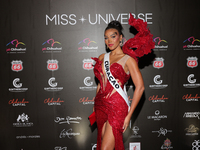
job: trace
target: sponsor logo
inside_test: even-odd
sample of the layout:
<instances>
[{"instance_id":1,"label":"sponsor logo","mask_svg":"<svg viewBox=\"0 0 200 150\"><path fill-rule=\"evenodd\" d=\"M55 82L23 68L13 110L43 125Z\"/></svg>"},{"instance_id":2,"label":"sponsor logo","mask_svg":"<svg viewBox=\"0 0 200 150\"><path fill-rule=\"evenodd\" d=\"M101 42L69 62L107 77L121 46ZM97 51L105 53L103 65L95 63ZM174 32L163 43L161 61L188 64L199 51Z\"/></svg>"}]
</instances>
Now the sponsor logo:
<instances>
[{"instance_id":1,"label":"sponsor logo","mask_svg":"<svg viewBox=\"0 0 200 150\"><path fill-rule=\"evenodd\" d=\"M20 42L16 39L13 40L6 45L8 48L6 50L7 53L25 53L26 51L25 44L22 42Z\"/></svg>"},{"instance_id":2,"label":"sponsor logo","mask_svg":"<svg viewBox=\"0 0 200 150\"><path fill-rule=\"evenodd\" d=\"M200 83L196 83L196 79L194 78L194 74L190 74L187 78L187 79L189 83L190 84L184 84L182 85L186 88L198 88L200 85Z\"/></svg>"},{"instance_id":3,"label":"sponsor logo","mask_svg":"<svg viewBox=\"0 0 200 150\"><path fill-rule=\"evenodd\" d=\"M198 66L198 60L197 62L198 58L196 57L188 57L187 60L187 66L190 68L194 68Z\"/></svg>"},{"instance_id":4,"label":"sponsor logo","mask_svg":"<svg viewBox=\"0 0 200 150\"><path fill-rule=\"evenodd\" d=\"M81 40L78 44L80 46L78 48L79 52L97 52L98 46L96 46L97 42L93 41L92 42L89 38L85 38L82 42Z\"/></svg>"},{"instance_id":5,"label":"sponsor logo","mask_svg":"<svg viewBox=\"0 0 200 150\"><path fill-rule=\"evenodd\" d=\"M92 146L92 150L96 150L97 146L97 144L95 144Z\"/></svg>"},{"instance_id":6,"label":"sponsor logo","mask_svg":"<svg viewBox=\"0 0 200 150\"><path fill-rule=\"evenodd\" d=\"M60 45L62 44L60 42L56 41L55 40L51 38L52 39L50 39L46 41L41 45L45 45L44 46L46 45L46 47L43 47L42 50L44 53L48 53L55 52L56 53L57 52L61 52L62 51L62 47Z\"/></svg>"},{"instance_id":7,"label":"sponsor logo","mask_svg":"<svg viewBox=\"0 0 200 150\"><path fill-rule=\"evenodd\" d=\"M158 95L155 96L155 95L151 96L150 96L148 100L152 102L152 103L165 102L167 100L169 99L163 96L165 95L162 95L162 97L158 97Z\"/></svg>"},{"instance_id":8,"label":"sponsor logo","mask_svg":"<svg viewBox=\"0 0 200 150\"><path fill-rule=\"evenodd\" d=\"M53 149L56 150L67 150L67 147L63 147L57 146Z\"/></svg>"},{"instance_id":9,"label":"sponsor logo","mask_svg":"<svg viewBox=\"0 0 200 150\"><path fill-rule=\"evenodd\" d=\"M13 123L13 126L16 127L29 127L33 126L33 123L31 122L29 122L29 118L27 114L23 113L20 115L18 115L17 122L18 123Z\"/></svg>"},{"instance_id":10,"label":"sponsor logo","mask_svg":"<svg viewBox=\"0 0 200 150\"><path fill-rule=\"evenodd\" d=\"M54 100L54 98L48 98L44 100L44 103L50 105L50 106L53 105L62 105L60 104L64 102L62 99L61 101L59 97L57 100Z\"/></svg>"},{"instance_id":11,"label":"sponsor logo","mask_svg":"<svg viewBox=\"0 0 200 150\"><path fill-rule=\"evenodd\" d=\"M147 116L147 119L150 119L148 120L153 119L155 121L160 121L162 119L167 119L167 115L160 115L160 111L158 110L155 111L155 116Z\"/></svg>"},{"instance_id":12,"label":"sponsor logo","mask_svg":"<svg viewBox=\"0 0 200 150\"><path fill-rule=\"evenodd\" d=\"M73 26L77 24L78 24L78 20L81 24L85 23L86 25L86 23L91 25L102 24L102 23L107 24L113 20L117 20L118 21L122 23L120 24L128 24L128 20L130 16L129 13L121 13L119 14L114 15L112 14L103 14L105 15L97 14L89 14L84 16L82 15L78 17L76 14L55 14L50 16L46 14L45 17L45 23L47 26L50 25L64 26L69 25ZM138 18L142 20L148 24L153 24L152 19L153 13L142 13L136 14L132 13L132 14L134 18Z\"/></svg>"},{"instance_id":13,"label":"sponsor logo","mask_svg":"<svg viewBox=\"0 0 200 150\"><path fill-rule=\"evenodd\" d=\"M58 62L59 61L55 60L51 59L53 60L48 60L47 63L47 69L51 71L53 71L58 70L59 66L58 67Z\"/></svg>"},{"instance_id":14,"label":"sponsor logo","mask_svg":"<svg viewBox=\"0 0 200 150\"><path fill-rule=\"evenodd\" d=\"M161 38L160 37L156 37L156 39L155 37L153 41L155 42L155 46L154 50L157 51L166 51L168 48L167 41L165 40L161 40Z\"/></svg>"},{"instance_id":15,"label":"sponsor logo","mask_svg":"<svg viewBox=\"0 0 200 150\"><path fill-rule=\"evenodd\" d=\"M133 142L129 143L129 150L141 150L141 143L139 142Z\"/></svg>"},{"instance_id":16,"label":"sponsor logo","mask_svg":"<svg viewBox=\"0 0 200 150\"><path fill-rule=\"evenodd\" d=\"M189 124L189 127L184 130L187 131L186 135L193 136L194 135L198 135L199 128L194 126L192 123L190 126Z\"/></svg>"},{"instance_id":17,"label":"sponsor logo","mask_svg":"<svg viewBox=\"0 0 200 150\"><path fill-rule=\"evenodd\" d=\"M139 130L139 127L135 126L132 128L133 134L133 135L129 137L132 138L141 138L141 135L138 134Z\"/></svg>"},{"instance_id":18,"label":"sponsor logo","mask_svg":"<svg viewBox=\"0 0 200 150\"><path fill-rule=\"evenodd\" d=\"M95 98L94 96L92 100L89 99L89 97L84 97L79 99L79 103L83 103L83 105L92 104L94 104L94 100Z\"/></svg>"},{"instance_id":19,"label":"sponsor logo","mask_svg":"<svg viewBox=\"0 0 200 150\"><path fill-rule=\"evenodd\" d=\"M23 70L23 66L22 63L24 63L20 60L13 60L11 63L11 67L12 71L14 71L18 72Z\"/></svg>"},{"instance_id":20,"label":"sponsor logo","mask_svg":"<svg viewBox=\"0 0 200 150\"><path fill-rule=\"evenodd\" d=\"M20 83L20 78L15 78L13 81L13 86L16 88L9 88L8 90L11 92L25 92L29 89L27 88L22 88L22 83Z\"/></svg>"},{"instance_id":21,"label":"sponsor logo","mask_svg":"<svg viewBox=\"0 0 200 150\"><path fill-rule=\"evenodd\" d=\"M185 102L197 101L195 102L199 101L200 97L200 95L199 97L197 93L195 96L192 96L192 94L187 94L183 96L182 99L185 100L187 101Z\"/></svg>"},{"instance_id":22,"label":"sponsor logo","mask_svg":"<svg viewBox=\"0 0 200 150\"><path fill-rule=\"evenodd\" d=\"M170 139L167 138L164 142L164 143L161 147L161 149L169 150L174 148L171 146L172 142L171 143Z\"/></svg>"},{"instance_id":23,"label":"sponsor logo","mask_svg":"<svg viewBox=\"0 0 200 150\"><path fill-rule=\"evenodd\" d=\"M182 42L184 43L183 48L185 50L200 50L200 40L196 39L192 36L193 37L190 37Z\"/></svg>"},{"instance_id":24,"label":"sponsor logo","mask_svg":"<svg viewBox=\"0 0 200 150\"><path fill-rule=\"evenodd\" d=\"M164 60L161 56L160 58L158 57L154 59L156 60L153 61L153 67L159 69L164 67Z\"/></svg>"},{"instance_id":25,"label":"sponsor logo","mask_svg":"<svg viewBox=\"0 0 200 150\"><path fill-rule=\"evenodd\" d=\"M192 144L192 150L199 150L200 148L200 140L194 140L194 142Z\"/></svg>"},{"instance_id":26,"label":"sponsor logo","mask_svg":"<svg viewBox=\"0 0 200 150\"><path fill-rule=\"evenodd\" d=\"M83 81L83 82L85 86L81 87L79 87L79 89L85 91L90 91L98 89L97 88L97 86L92 86L94 82L92 80L91 82L91 77L87 76L89 77L85 77Z\"/></svg>"},{"instance_id":27,"label":"sponsor logo","mask_svg":"<svg viewBox=\"0 0 200 150\"><path fill-rule=\"evenodd\" d=\"M48 81L48 83L50 87L45 87L44 90L50 92L55 92L63 90L63 87L57 87L57 82L55 82L55 77L51 77Z\"/></svg>"},{"instance_id":28,"label":"sponsor logo","mask_svg":"<svg viewBox=\"0 0 200 150\"><path fill-rule=\"evenodd\" d=\"M160 137L160 135L166 136L165 135L170 132L171 134L172 130L168 130L162 127L161 126L160 130L156 131L152 131L152 133L158 133L158 137Z\"/></svg>"},{"instance_id":29,"label":"sponsor logo","mask_svg":"<svg viewBox=\"0 0 200 150\"><path fill-rule=\"evenodd\" d=\"M163 80L160 80L161 76L162 75L156 75L153 80L155 84L154 85L150 85L148 86L152 89L163 89L167 87L169 86L166 84L162 84L163 82Z\"/></svg>"},{"instance_id":30,"label":"sponsor logo","mask_svg":"<svg viewBox=\"0 0 200 150\"><path fill-rule=\"evenodd\" d=\"M200 116L200 112L185 112L183 116L183 118L196 118L200 119L199 114Z\"/></svg>"},{"instance_id":31,"label":"sponsor logo","mask_svg":"<svg viewBox=\"0 0 200 150\"><path fill-rule=\"evenodd\" d=\"M16 139L36 139L40 138L40 135L26 135L28 136L24 135L19 135L21 136L16 136ZM22 150L23 150L23 149L22 148Z\"/></svg>"},{"instance_id":32,"label":"sponsor logo","mask_svg":"<svg viewBox=\"0 0 200 150\"><path fill-rule=\"evenodd\" d=\"M25 101L25 99L24 99L21 101L20 101L17 99L13 99L9 101L8 104L14 106L26 106L27 103L29 103L29 101Z\"/></svg>"},{"instance_id":33,"label":"sponsor logo","mask_svg":"<svg viewBox=\"0 0 200 150\"><path fill-rule=\"evenodd\" d=\"M95 67L93 66L94 60L90 59L84 59L83 62L83 69L87 70L91 70Z\"/></svg>"},{"instance_id":34,"label":"sponsor logo","mask_svg":"<svg viewBox=\"0 0 200 150\"><path fill-rule=\"evenodd\" d=\"M83 119L80 117L72 117L68 116L64 118L58 117L56 117L55 121L54 119L55 123L62 124L78 124L81 122L79 121Z\"/></svg>"},{"instance_id":35,"label":"sponsor logo","mask_svg":"<svg viewBox=\"0 0 200 150\"><path fill-rule=\"evenodd\" d=\"M68 137L70 139L74 136L80 135L80 133L75 133L71 130L73 129L71 128L67 130L65 129L62 130L59 136L59 138L63 138Z\"/></svg>"}]
</instances>

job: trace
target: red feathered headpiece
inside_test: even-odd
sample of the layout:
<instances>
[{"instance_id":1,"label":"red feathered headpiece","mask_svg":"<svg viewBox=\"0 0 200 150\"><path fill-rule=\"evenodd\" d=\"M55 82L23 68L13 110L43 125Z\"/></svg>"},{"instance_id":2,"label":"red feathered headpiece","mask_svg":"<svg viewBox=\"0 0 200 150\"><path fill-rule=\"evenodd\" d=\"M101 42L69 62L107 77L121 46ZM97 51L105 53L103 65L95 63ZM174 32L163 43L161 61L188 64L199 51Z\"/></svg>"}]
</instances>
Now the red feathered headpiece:
<instances>
[{"instance_id":1,"label":"red feathered headpiece","mask_svg":"<svg viewBox=\"0 0 200 150\"><path fill-rule=\"evenodd\" d=\"M134 27L138 32L134 37L134 38L129 39L123 46L122 48L124 53L127 54L132 57L138 62L138 58L139 58L145 55L146 54L151 53L151 49L154 49L155 43L153 41L153 35L152 35L147 27L147 22L144 22L140 19L135 19L130 12L129 25L130 25ZM134 49L136 50L133 50Z\"/></svg>"}]
</instances>

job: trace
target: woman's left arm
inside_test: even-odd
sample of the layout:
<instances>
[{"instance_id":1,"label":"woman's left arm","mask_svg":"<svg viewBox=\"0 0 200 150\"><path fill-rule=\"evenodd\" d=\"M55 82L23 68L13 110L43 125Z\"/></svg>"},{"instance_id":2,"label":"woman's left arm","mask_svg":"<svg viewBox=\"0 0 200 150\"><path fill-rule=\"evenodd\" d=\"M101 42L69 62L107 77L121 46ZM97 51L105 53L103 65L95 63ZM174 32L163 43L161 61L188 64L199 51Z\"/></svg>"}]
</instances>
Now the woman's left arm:
<instances>
[{"instance_id":1,"label":"woman's left arm","mask_svg":"<svg viewBox=\"0 0 200 150\"><path fill-rule=\"evenodd\" d=\"M122 132L126 132L125 131L129 125L130 120L133 113L139 102L144 91L144 84L142 76L140 71L138 67L138 65L134 58L131 57L127 60L126 65L127 66L131 76L133 82L135 86L135 90L134 92L131 106L127 116L126 116L123 127L124 131Z\"/></svg>"}]
</instances>

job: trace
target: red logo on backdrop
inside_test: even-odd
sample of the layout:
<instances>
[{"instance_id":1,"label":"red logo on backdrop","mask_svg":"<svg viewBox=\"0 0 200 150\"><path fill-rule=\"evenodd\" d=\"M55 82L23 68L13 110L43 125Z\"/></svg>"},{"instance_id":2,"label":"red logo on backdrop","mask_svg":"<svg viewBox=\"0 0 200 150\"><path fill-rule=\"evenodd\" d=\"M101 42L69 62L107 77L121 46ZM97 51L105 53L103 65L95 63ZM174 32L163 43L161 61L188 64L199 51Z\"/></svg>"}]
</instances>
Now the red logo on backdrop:
<instances>
[{"instance_id":1,"label":"red logo on backdrop","mask_svg":"<svg viewBox=\"0 0 200 150\"><path fill-rule=\"evenodd\" d=\"M21 101L20 101L17 99L13 99L9 101L8 104L15 106L25 106L26 103L29 103L29 101L25 101L25 99L24 99Z\"/></svg>"},{"instance_id":2,"label":"red logo on backdrop","mask_svg":"<svg viewBox=\"0 0 200 150\"><path fill-rule=\"evenodd\" d=\"M22 71L23 70L23 66L22 63L24 63L20 60L15 60L14 62L14 60L10 63L12 64L11 67L12 70L18 72L18 71Z\"/></svg>"},{"instance_id":3,"label":"red logo on backdrop","mask_svg":"<svg viewBox=\"0 0 200 150\"><path fill-rule=\"evenodd\" d=\"M89 70L93 69L93 62L95 62L91 59L84 59L83 62L83 67L85 70Z\"/></svg>"},{"instance_id":4,"label":"red logo on backdrop","mask_svg":"<svg viewBox=\"0 0 200 150\"><path fill-rule=\"evenodd\" d=\"M93 99L89 100L89 97L85 98L87 97L84 97L79 99L79 103L90 102L94 102L94 96Z\"/></svg>"},{"instance_id":5,"label":"red logo on backdrop","mask_svg":"<svg viewBox=\"0 0 200 150\"><path fill-rule=\"evenodd\" d=\"M153 67L159 69L164 67L164 60L161 56L161 58L158 57L157 59L156 57L153 63Z\"/></svg>"},{"instance_id":6,"label":"red logo on backdrop","mask_svg":"<svg viewBox=\"0 0 200 150\"><path fill-rule=\"evenodd\" d=\"M48 60L47 63L47 69L51 71L53 71L58 70L59 66L58 68L58 61L56 60Z\"/></svg>"},{"instance_id":7,"label":"red logo on backdrop","mask_svg":"<svg viewBox=\"0 0 200 150\"><path fill-rule=\"evenodd\" d=\"M154 96L156 95L151 96L149 97L149 101L158 100L167 100L169 98L164 97L164 95L161 96L163 97L158 97L158 95Z\"/></svg>"},{"instance_id":8,"label":"red logo on backdrop","mask_svg":"<svg viewBox=\"0 0 200 150\"><path fill-rule=\"evenodd\" d=\"M200 100L200 95L199 97L197 93L195 96L192 96L192 94L187 94L183 96L182 99L185 100L186 99L192 101L198 101L199 98Z\"/></svg>"},{"instance_id":9,"label":"red logo on backdrop","mask_svg":"<svg viewBox=\"0 0 200 150\"><path fill-rule=\"evenodd\" d=\"M197 63L198 58L196 57L188 57L187 60L187 66L191 68L197 67L198 65L198 61Z\"/></svg>"},{"instance_id":10,"label":"red logo on backdrop","mask_svg":"<svg viewBox=\"0 0 200 150\"><path fill-rule=\"evenodd\" d=\"M48 98L44 100L44 103L59 103L64 102L62 99L61 101L59 97L57 100L55 100L53 99L55 98Z\"/></svg>"}]
</instances>

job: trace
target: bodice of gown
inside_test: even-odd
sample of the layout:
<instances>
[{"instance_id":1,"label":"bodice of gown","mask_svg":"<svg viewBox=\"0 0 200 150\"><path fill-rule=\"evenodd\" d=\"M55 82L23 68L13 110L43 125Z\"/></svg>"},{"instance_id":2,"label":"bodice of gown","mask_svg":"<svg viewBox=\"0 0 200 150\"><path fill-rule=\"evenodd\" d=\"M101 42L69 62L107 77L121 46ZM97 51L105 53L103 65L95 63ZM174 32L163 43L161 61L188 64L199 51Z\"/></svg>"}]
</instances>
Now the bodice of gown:
<instances>
[{"instance_id":1,"label":"bodice of gown","mask_svg":"<svg viewBox=\"0 0 200 150\"><path fill-rule=\"evenodd\" d=\"M106 76L105 71L103 71L102 67L102 63L104 63L97 58L91 58L96 61L96 63L94 67L94 73L97 79L99 80L100 84L100 89L98 93L99 96L99 94L103 96L103 95L105 96L111 94L111 93L113 90L113 88ZM124 70L121 64L120 64L116 62L110 65L110 70L115 79L116 79L121 86L122 90L124 86L124 85L130 77L130 74L127 74ZM116 93L112 93L112 95L114 94Z\"/></svg>"}]
</instances>

